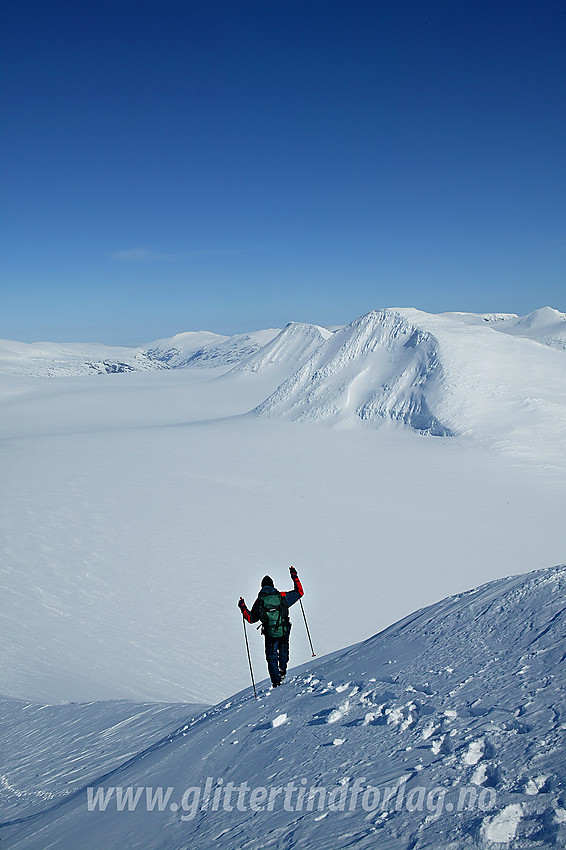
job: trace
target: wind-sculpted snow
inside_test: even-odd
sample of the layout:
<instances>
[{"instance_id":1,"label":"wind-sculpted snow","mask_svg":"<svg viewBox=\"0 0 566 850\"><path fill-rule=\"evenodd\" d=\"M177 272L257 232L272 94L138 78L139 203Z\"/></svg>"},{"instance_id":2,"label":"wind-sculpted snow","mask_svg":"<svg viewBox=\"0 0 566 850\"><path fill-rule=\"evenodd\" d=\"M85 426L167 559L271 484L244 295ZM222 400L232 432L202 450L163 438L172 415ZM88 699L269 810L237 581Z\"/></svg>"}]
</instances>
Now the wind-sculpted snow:
<instances>
[{"instance_id":1,"label":"wind-sculpted snow","mask_svg":"<svg viewBox=\"0 0 566 850\"><path fill-rule=\"evenodd\" d=\"M441 372L435 339L431 334L417 328L393 310L373 311L334 333L297 372L278 388L255 412L260 416L273 416L302 421L358 419L369 423L381 423L385 420L397 420L420 432L441 436L449 435L451 430L441 423L431 410L431 399L436 399Z\"/></svg>"},{"instance_id":2,"label":"wind-sculpted snow","mask_svg":"<svg viewBox=\"0 0 566 850\"><path fill-rule=\"evenodd\" d=\"M188 716L203 712L205 705L154 703L141 704L129 701L106 701L60 705L36 704L0 697L0 726L2 730L2 761L0 767L0 821L43 811L46 807L62 801L74 790L81 788L91 780L122 765L134 753L138 753L187 721Z\"/></svg>"},{"instance_id":3,"label":"wind-sculpted snow","mask_svg":"<svg viewBox=\"0 0 566 850\"><path fill-rule=\"evenodd\" d=\"M4 817L0 834L2 846L33 850L54 846L61 850L111 850L142 845L144 849L255 850L289 848L324 850L347 847L399 850L490 850L502 846L523 850L562 847L566 845L566 813L564 751L566 677L564 643L566 635L566 566L494 581L423 609L364 642L290 672L287 683L272 692L261 682L257 701L249 689L179 725L173 732L165 721L161 740L153 734L145 747L76 789L72 751L58 751L60 774L51 769L42 813L37 811L38 782L34 799L21 795L18 817ZM3 799L9 807L26 778L11 769L3 770ZM20 735L36 723L38 712L22 717ZM87 706L75 748L81 753L80 733L87 731ZM70 707L60 706L62 719Z\"/></svg>"}]
</instances>

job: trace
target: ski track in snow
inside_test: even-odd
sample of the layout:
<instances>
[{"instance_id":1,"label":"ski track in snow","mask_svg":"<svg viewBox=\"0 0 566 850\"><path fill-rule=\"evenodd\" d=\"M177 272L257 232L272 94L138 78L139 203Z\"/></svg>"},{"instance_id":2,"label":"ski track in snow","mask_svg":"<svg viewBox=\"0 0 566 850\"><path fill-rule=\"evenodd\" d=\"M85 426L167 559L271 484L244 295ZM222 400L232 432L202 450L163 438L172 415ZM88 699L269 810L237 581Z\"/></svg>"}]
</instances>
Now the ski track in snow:
<instances>
[{"instance_id":1,"label":"ski track in snow","mask_svg":"<svg viewBox=\"0 0 566 850\"><path fill-rule=\"evenodd\" d=\"M257 787L285 786L291 780L299 787L349 788L354 779L404 797L402 806L334 811L315 805L290 812L276 804L271 811L198 811L192 820L181 821L179 810L120 812L86 812L85 791L72 792L72 746L50 779L53 803L46 796L18 799L19 823L2 818L2 846L42 850L49 845L71 850L80 833L82 849L134 847L139 840L146 849L221 848L303 847L315 850L349 846L449 850L511 846L519 850L563 846L566 839L563 756L566 682L564 661L566 566L497 581L419 611L369 640L291 672L285 686L272 692L263 682L256 701L249 689L185 722L108 774L88 777L93 785L173 787L178 801L185 788L204 785L207 777ZM463 788L488 793L486 809L418 808L421 789L444 788L445 800L453 806ZM8 771L3 771L3 798L11 805L18 785ZM60 706L50 718L54 726L71 711L79 707ZM162 717L179 715L182 707L161 707ZM89 707L81 707L87 723Z\"/></svg>"}]
</instances>

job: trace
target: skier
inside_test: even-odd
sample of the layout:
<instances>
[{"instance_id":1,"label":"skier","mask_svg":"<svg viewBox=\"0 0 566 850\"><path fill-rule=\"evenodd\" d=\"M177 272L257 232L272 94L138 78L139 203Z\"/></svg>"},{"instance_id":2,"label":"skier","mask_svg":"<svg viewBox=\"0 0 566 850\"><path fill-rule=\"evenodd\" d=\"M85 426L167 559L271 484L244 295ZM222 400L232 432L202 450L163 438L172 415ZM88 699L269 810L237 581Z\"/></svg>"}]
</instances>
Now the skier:
<instances>
[{"instance_id":1,"label":"skier","mask_svg":"<svg viewBox=\"0 0 566 850\"><path fill-rule=\"evenodd\" d=\"M294 585L294 589L287 592L281 592L276 589L272 578L268 575L263 577L259 594L250 612L241 596L238 605L245 620L250 623L254 623L260 620L262 624L262 632L265 638L265 652L269 673L273 687L279 686L285 677L289 658L289 640L291 625L288 612L289 607L294 604L303 596L304 592L295 567L290 567L290 572Z\"/></svg>"}]
</instances>

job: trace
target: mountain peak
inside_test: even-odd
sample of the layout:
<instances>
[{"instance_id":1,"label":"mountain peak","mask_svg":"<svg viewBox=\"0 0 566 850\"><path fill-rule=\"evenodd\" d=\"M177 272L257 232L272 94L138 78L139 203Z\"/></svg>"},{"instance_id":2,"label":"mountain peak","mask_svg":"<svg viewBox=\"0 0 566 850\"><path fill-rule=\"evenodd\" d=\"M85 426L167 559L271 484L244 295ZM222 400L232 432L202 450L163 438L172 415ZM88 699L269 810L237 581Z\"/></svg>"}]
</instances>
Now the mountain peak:
<instances>
[{"instance_id":1,"label":"mountain peak","mask_svg":"<svg viewBox=\"0 0 566 850\"><path fill-rule=\"evenodd\" d=\"M297 322L291 322L258 351L238 364L233 371L238 372L257 372L276 367L294 370L317 350L326 340L332 336L332 332L317 325Z\"/></svg>"},{"instance_id":2,"label":"mountain peak","mask_svg":"<svg viewBox=\"0 0 566 850\"><path fill-rule=\"evenodd\" d=\"M411 324L394 309L371 310L330 336L296 372L255 410L258 416L275 416L303 421L328 420L366 421L376 424L389 420L400 421L419 431L437 435L448 435L450 431L438 421L429 408L427 394L438 378L440 368L433 336Z\"/></svg>"}]
</instances>

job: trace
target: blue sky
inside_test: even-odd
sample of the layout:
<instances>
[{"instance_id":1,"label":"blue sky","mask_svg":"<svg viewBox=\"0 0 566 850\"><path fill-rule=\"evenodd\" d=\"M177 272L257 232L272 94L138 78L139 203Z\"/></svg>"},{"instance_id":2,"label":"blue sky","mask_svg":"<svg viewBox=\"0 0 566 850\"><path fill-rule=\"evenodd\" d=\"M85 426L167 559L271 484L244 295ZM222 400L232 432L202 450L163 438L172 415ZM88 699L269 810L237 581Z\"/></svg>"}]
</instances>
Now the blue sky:
<instances>
[{"instance_id":1,"label":"blue sky","mask_svg":"<svg viewBox=\"0 0 566 850\"><path fill-rule=\"evenodd\" d=\"M229 334L301 320L330 325L349 321L372 307L410 305L434 312L453 310L526 312L547 304L566 311L566 7L563 2L316 0L293 2L231 0L82 0L78 3L21 0L3 5L2 239L0 337L26 340L85 340L133 344L198 328Z\"/></svg>"}]
</instances>

